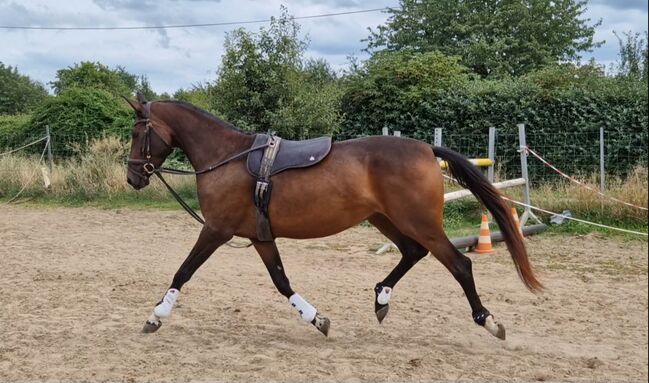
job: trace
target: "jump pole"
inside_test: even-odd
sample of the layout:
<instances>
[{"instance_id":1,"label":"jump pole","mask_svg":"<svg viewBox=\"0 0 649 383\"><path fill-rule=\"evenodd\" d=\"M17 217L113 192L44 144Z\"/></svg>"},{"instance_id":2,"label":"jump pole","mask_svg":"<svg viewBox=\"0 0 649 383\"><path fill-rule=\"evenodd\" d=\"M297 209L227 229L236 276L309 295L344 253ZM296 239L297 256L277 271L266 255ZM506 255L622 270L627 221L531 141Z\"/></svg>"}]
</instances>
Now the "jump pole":
<instances>
[{"instance_id":1,"label":"jump pole","mask_svg":"<svg viewBox=\"0 0 649 383\"><path fill-rule=\"evenodd\" d=\"M499 189L503 189L517 186L521 186L526 184L526 180L523 178L518 178L516 179L508 180L492 184L495 188ZM466 189L456 191L447 193L444 196L444 203L449 202L455 200L472 195L470 191Z\"/></svg>"},{"instance_id":2,"label":"jump pole","mask_svg":"<svg viewBox=\"0 0 649 383\"><path fill-rule=\"evenodd\" d=\"M469 236L465 237L459 237L450 239L451 243L458 249L466 249L470 250L476 246L478 242L478 236ZM522 227L523 235L526 237L532 235L541 233L548 229L547 225L543 224L537 224L533 225ZM501 232L494 232L490 234L492 243L505 241Z\"/></svg>"}]
</instances>

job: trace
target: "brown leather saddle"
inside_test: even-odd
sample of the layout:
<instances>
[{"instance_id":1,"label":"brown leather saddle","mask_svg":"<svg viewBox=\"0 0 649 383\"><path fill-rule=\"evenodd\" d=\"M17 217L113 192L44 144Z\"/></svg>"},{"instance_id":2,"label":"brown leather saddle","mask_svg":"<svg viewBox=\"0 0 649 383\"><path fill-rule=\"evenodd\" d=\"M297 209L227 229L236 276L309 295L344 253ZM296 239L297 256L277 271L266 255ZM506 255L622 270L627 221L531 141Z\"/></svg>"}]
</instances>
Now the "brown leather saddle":
<instances>
[{"instance_id":1,"label":"brown leather saddle","mask_svg":"<svg viewBox=\"0 0 649 383\"><path fill-rule=\"evenodd\" d=\"M247 168L250 174L257 179L253 193L253 201L257 210L257 236L259 241L274 241L269 219L268 210L272 189L271 176L289 169L305 168L315 165L325 158L330 153L332 142L331 137L323 137L301 141L284 140L276 136L264 134L258 134L255 138L252 147L267 144L265 148L249 152L247 159Z\"/></svg>"}]
</instances>

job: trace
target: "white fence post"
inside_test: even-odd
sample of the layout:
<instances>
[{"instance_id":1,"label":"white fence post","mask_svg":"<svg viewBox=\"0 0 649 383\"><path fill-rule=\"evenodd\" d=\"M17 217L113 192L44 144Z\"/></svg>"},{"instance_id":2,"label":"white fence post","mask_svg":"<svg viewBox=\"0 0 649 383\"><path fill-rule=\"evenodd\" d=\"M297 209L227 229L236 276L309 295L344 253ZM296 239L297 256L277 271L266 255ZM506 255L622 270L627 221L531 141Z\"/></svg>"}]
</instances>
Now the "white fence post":
<instances>
[{"instance_id":1,"label":"white fence post","mask_svg":"<svg viewBox=\"0 0 649 383\"><path fill-rule=\"evenodd\" d=\"M488 168L488 180L492 183L494 182L494 178L495 156L495 149L496 131L496 127L490 127L489 130L488 153L488 158L493 162Z\"/></svg>"},{"instance_id":2,"label":"white fence post","mask_svg":"<svg viewBox=\"0 0 649 383\"><path fill-rule=\"evenodd\" d=\"M434 146L441 147L443 142L442 139L442 128L435 128L434 131Z\"/></svg>"},{"instance_id":3,"label":"white fence post","mask_svg":"<svg viewBox=\"0 0 649 383\"><path fill-rule=\"evenodd\" d=\"M529 206L531 206L530 189L530 182L528 169L527 156L528 156L527 151L526 137L525 124L517 124L519 135L519 148L521 163L521 173L526 182L524 186L524 203L527 205L523 214L520 219L521 227L525 225L526 221L530 218L532 218L539 223L542 223L538 217L534 214Z\"/></svg>"},{"instance_id":4,"label":"white fence post","mask_svg":"<svg viewBox=\"0 0 649 383\"><path fill-rule=\"evenodd\" d=\"M605 153L604 132L604 128L600 126L600 190L603 194L605 191Z\"/></svg>"},{"instance_id":5,"label":"white fence post","mask_svg":"<svg viewBox=\"0 0 649 383\"><path fill-rule=\"evenodd\" d=\"M53 157L51 147L51 137L49 125L46 125L46 137L47 135L46 143L47 147L48 163L50 174L52 173L53 167Z\"/></svg>"}]
</instances>

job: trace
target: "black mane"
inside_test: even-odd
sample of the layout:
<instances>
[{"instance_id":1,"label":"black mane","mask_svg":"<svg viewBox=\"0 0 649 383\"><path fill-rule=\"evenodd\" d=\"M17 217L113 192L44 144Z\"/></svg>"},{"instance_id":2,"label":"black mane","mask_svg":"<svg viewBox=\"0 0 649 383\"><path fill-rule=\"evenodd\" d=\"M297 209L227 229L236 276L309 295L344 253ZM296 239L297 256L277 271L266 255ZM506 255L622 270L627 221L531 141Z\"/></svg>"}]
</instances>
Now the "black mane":
<instances>
[{"instance_id":1,"label":"black mane","mask_svg":"<svg viewBox=\"0 0 649 383\"><path fill-rule=\"evenodd\" d=\"M174 100L166 100L164 101L158 101L158 102L175 104L183 107L191 111L199 113L208 119L220 125L222 125L230 129L234 130L243 134L253 134L253 133L245 131L226 121L218 117L203 109L197 107L190 103L182 101Z\"/></svg>"}]
</instances>

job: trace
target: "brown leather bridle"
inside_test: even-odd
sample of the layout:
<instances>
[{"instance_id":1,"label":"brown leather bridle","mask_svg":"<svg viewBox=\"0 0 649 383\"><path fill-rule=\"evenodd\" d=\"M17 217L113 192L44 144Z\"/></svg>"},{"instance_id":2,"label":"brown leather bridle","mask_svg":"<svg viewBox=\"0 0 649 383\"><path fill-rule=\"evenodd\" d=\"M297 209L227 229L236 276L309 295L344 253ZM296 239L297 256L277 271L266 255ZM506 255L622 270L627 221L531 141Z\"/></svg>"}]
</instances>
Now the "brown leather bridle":
<instances>
[{"instance_id":1,"label":"brown leather bridle","mask_svg":"<svg viewBox=\"0 0 649 383\"><path fill-rule=\"evenodd\" d=\"M163 173L181 175L200 175L214 170L253 151L265 148L270 145L267 143L260 145L254 146L227 158L204 169L196 171L191 171L161 167L156 167L151 161L152 156L151 151L151 135L153 131L170 150L174 147L162 137L159 133L155 132L150 116L150 110L152 102L144 102L143 118L138 118L134 124L134 129L138 124L145 123L145 136L140 150L140 154L144 155L144 159L136 159L128 158L127 164L142 164L142 173L129 168L127 169L143 178L150 178L151 175L155 174L165 186L176 200L187 212L191 216L201 224L205 224L203 218L194 211L168 183L161 174ZM236 246L228 244L229 246L236 247ZM251 246L247 244L245 247Z\"/></svg>"},{"instance_id":2,"label":"brown leather bridle","mask_svg":"<svg viewBox=\"0 0 649 383\"><path fill-rule=\"evenodd\" d=\"M146 158L142 159L135 159L129 158L127 161L128 164L142 164L142 168L143 172L137 172L131 169L128 169L144 178L148 178L159 170L151 161L152 154L151 153L151 136L152 132L155 132L150 116L150 110L152 102L147 102L143 104L144 106L144 111L143 112L144 118L138 118L134 124L134 128L139 124L144 123L145 125L144 140L141 146L140 153ZM160 134L155 133L162 142L171 150L172 145L164 140Z\"/></svg>"}]
</instances>

